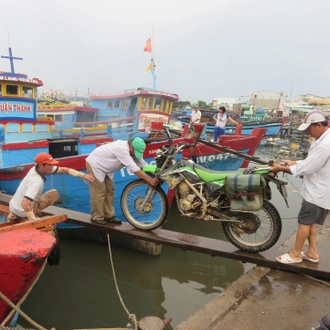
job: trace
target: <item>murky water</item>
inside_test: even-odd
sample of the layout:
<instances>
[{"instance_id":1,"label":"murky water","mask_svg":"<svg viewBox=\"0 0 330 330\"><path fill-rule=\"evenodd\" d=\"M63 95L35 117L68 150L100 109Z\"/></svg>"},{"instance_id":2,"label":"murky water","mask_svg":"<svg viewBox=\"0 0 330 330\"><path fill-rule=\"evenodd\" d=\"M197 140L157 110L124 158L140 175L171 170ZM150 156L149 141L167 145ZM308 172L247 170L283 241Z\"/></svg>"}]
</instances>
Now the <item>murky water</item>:
<instances>
[{"instance_id":1,"label":"murky water","mask_svg":"<svg viewBox=\"0 0 330 330\"><path fill-rule=\"evenodd\" d=\"M124 302L129 312L137 315L138 319L148 315L153 315L163 318L172 317L172 328L196 311L222 291L254 265L241 263L233 260L205 255L164 246L160 257L153 257L134 251L114 247L112 251L119 288ZM22 309L31 317L45 327L54 327L62 329L112 327L125 327L128 319L117 295L112 274L107 246L95 243L67 240L61 240L61 262L59 266L47 266L45 271L25 302ZM273 203L278 209L283 219L283 231L277 246L290 237L296 228L296 218L301 201L296 191L300 186L300 180L287 175L290 207L288 209L274 186L273 191ZM177 209L173 207L166 228L173 230L214 238L224 239L220 224L193 220L189 218L181 217ZM269 150L259 149L260 158L266 159L270 157ZM26 325L21 319L19 324Z\"/></svg>"}]
</instances>

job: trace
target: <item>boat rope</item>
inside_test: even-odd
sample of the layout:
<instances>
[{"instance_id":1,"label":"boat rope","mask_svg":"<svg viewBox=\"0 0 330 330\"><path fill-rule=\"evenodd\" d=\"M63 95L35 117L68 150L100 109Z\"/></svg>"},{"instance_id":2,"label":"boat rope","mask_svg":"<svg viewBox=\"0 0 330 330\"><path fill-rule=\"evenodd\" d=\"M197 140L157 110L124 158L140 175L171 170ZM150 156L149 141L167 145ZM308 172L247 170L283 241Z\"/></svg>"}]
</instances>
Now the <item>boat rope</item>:
<instances>
[{"instance_id":1,"label":"boat rope","mask_svg":"<svg viewBox=\"0 0 330 330\"><path fill-rule=\"evenodd\" d=\"M123 301L122 297L120 293L119 288L116 277L113 260L112 254L111 243L109 234L107 234L108 247L110 260L112 270L113 274L113 278L115 283L116 290L120 301L124 309L127 314L130 321L134 326L134 330L138 330L138 328L137 319L135 314L131 314L128 310L126 306Z\"/></svg>"},{"instance_id":2,"label":"boat rope","mask_svg":"<svg viewBox=\"0 0 330 330\"><path fill-rule=\"evenodd\" d=\"M40 276L44 270L45 267L47 262L47 258L46 258L36 277L29 288L25 294L16 305L9 299L0 291L0 298L2 298L12 309L11 311L4 320L1 324L1 326L3 326L8 322L15 312L17 312L26 320L32 325L36 327L37 329L42 330L47 330L47 329L43 327L33 320L26 314L22 311L19 308L26 298L38 280Z\"/></svg>"},{"instance_id":3,"label":"boat rope","mask_svg":"<svg viewBox=\"0 0 330 330\"><path fill-rule=\"evenodd\" d=\"M43 264L33 282L25 294L16 305L0 291L0 296L12 309L11 311L0 325L0 330L18 329L25 329L21 327L5 327L5 325L10 319L15 312L19 313L23 318L38 330L49 330L36 322L21 310L20 310L19 306L23 303L30 292L38 280L44 270L47 263L47 258ZM118 285L116 280L114 267L112 257L110 239L108 234L108 244L111 264L112 270L117 292L119 296L121 302L125 310L129 317L130 321L133 324L128 324L126 328L100 328L78 329L81 330L124 330L131 329L138 330L138 326L136 317L134 314L130 314L124 303L119 291ZM52 326L51 330L56 330L56 328ZM134 328L130 327L134 325Z\"/></svg>"}]
</instances>

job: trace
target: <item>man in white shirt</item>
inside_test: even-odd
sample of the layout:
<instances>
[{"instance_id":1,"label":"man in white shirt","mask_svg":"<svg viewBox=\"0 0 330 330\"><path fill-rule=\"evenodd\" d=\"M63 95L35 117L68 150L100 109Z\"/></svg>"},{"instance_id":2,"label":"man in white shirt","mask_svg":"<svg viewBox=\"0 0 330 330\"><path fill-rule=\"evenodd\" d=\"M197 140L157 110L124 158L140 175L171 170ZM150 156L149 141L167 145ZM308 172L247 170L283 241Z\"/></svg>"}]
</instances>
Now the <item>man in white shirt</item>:
<instances>
[{"instance_id":1,"label":"man in white shirt","mask_svg":"<svg viewBox=\"0 0 330 330\"><path fill-rule=\"evenodd\" d=\"M195 124L199 124L201 119L201 114L202 116L201 112L197 106L196 105L193 109L191 116L190 123Z\"/></svg>"},{"instance_id":2,"label":"man in white shirt","mask_svg":"<svg viewBox=\"0 0 330 330\"><path fill-rule=\"evenodd\" d=\"M120 219L116 218L114 206L114 194L115 188L113 178L114 172L119 170L126 166L132 172L154 187L158 184L158 178L149 176L140 169L147 164L143 159L143 153L146 147L145 141L139 137L135 137L132 141L125 141L119 140L97 147L86 159L86 164L87 172L94 175L96 180L89 185L91 198L91 221L100 224L105 224L109 222L116 223L121 223Z\"/></svg>"},{"instance_id":3,"label":"man in white shirt","mask_svg":"<svg viewBox=\"0 0 330 330\"><path fill-rule=\"evenodd\" d=\"M278 262L289 264L292 263L299 263L303 260L307 260L313 263L318 263L319 257L316 241L317 225L323 225L330 209L330 132L326 115L322 111L315 110L308 113L303 122L298 129L302 131L307 130L310 135L314 140L311 145L306 159L296 161L284 160L285 165L276 164L270 169L272 173L284 172L289 173L297 177L303 176L303 180L300 192L303 199L301 208L298 217L298 229L294 249L290 252L276 258ZM306 238L308 241L308 248L306 252L302 251Z\"/></svg>"},{"instance_id":4,"label":"man in white shirt","mask_svg":"<svg viewBox=\"0 0 330 330\"><path fill-rule=\"evenodd\" d=\"M46 175L58 173L67 174L81 178L86 182L86 180L93 182L94 178L92 175L83 173L70 168L56 166L59 162L53 158L50 154L44 152L38 154L35 158L35 166L31 168L20 184L15 193L10 201L9 206L10 212L7 218L8 221L19 221L23 218L27 217L30 221L36 219L38 214L45 208L54 203L58 200L59 195L56 189L49 190L43 194L44 184L46 180Z\"/></svg>"}]
</instances>

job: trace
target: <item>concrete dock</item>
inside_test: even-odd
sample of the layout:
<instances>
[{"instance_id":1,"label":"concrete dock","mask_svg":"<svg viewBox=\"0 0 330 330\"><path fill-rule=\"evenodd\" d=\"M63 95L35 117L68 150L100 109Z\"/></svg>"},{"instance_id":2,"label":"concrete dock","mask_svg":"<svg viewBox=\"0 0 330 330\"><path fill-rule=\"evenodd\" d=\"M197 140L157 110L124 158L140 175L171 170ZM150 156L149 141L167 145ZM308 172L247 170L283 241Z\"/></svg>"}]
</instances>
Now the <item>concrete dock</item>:
<instances>
[{"instance_id":1,"label":"concrete dock","mask_svg":"<svg viewBox=\"0 0 330 330\"><path fill-rule=\"evenodd\" d=\"M229 329L242 330L271 330L275 329L284 330L310 330L318 325L321 318L330 312L330 281L322 280L305 275L263 267L256 266L229 286L224 292L208 303L200 310L193 314L185 321L176 326L174 330L225 330ZM324 225L319 227L317 237L320 260L330 263L330 215ZM289 251L293 247L295 240L295 234L279 248L279 255Z\"/></svg>"}]
</instances>

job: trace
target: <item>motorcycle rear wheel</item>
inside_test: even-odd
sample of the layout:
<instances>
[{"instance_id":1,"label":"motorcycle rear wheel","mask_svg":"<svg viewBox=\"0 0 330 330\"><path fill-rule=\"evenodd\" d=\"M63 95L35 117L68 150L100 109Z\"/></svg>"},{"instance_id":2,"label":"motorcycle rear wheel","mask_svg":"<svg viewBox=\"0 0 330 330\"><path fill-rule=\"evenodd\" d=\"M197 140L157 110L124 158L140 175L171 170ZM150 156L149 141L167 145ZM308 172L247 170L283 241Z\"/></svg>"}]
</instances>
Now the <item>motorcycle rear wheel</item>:
<instances>
[{"instance_id":1,"label":"motorcycle rear wheel","mask_svg":"<svg viewBox=\"0 0 330 330\"><path fill-rule=\"evenodd\" d=\"M121 208L124 216L129 223L136 228L143 230L152 230L161 226L165 221L167 217L169 209L167 197L164 191L160 188L151 188L144 180L141 179L130 182L124 189L121 196ZM153 189L154 195L152 200L148 200L143 210L141 207L145 201L146 195L150 189Z\"/></svg>"},{"instance_id":2,"label":"motorcycle rear wheel","mask_svg":"<svg viewBox=\"0 0 330 330\"><path fill-rule=\"evenodd\" d=\"M276 244L280 236L282 228L282 222L278 210L269 202L264 199L262 208L256 213L256 218L258 221L258 227L250 232L244 228L235 223L225 222L222 223L223 230L225 235L230 242L241 250L243 251L256 253L264 251ZM242 214L240 218L244 218L244 214ZM247 217L249 216L247 212Z\"/></svg>"}]
</instances>

